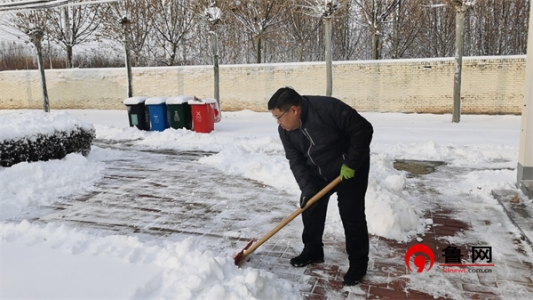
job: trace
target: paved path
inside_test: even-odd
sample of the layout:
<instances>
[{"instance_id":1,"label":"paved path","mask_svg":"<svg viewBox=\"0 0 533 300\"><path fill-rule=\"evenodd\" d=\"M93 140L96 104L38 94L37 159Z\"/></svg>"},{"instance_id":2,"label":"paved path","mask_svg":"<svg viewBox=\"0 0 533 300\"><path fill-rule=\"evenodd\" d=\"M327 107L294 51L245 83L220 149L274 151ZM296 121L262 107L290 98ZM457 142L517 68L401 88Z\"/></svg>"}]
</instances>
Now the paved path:
<instances>
[{"instance_id":1,"label":"paved path","mask_svg":"<svg viewBox=\"0 0 533 300\"><path fill-rule=\"evenodd\" d=\"M220 240L215 243L221 248L228 247L227 242L234 244L238 241L248 241L257 236L257 232L268 232L276 224L286 217L284 212L294 210L288 201L273 201L273 199L286 198L287 194L255 181L236 176L229 176L218 171L201 165L196 162L200 157L212 154L205 152L186 152L139 150L128 149L122 152L121 158L106 162L105 176L90 193L75 197L74 201L59 202L49 207L45 215L38 217L41 222L61 222L129 234L150 235L178 238L193 236L205 236ZM100 146L112 147L113 145L100 144ZM270 203L267 208L261 203ZM264 220L257 220L258 215ZM253 220L248 215L254 215Z\"/></svg>"},{"instance_id":2,"label":"paved path","mask_svg":"<svg viewBox=\"0 0 533 300\"><path fill-rule=\"evenodd\" d=\"M35 214L35 222L54 222L138 236L142 238L171 238L177 240L192 236L201 237L201 242L222 253L235 254L253 237L258 238L269 231L296 208L290 202L283 200L289 195L254 181L235 176L229 176L195 163L198 157L210 153L165 151L160 152L135 150L128 148L119 159L107 162L104 179L89 193L75 197L74 201L66 201L41 210ZM452 183L461 170L437 165L437 172L408 178L408 191L433 207L424 214L434 221L425 234L412 241L401 243L373 236L371 240L371 258L368 275L360 285L350 288L342 288L342 278L348 265L343 240L325 240L326 263L302 268L291 268L288 260L301 250L299 218L285 227L282 235L273 237L247 258L243 265L266 269L284 278L303 284L302 296L306 299L432 299L436 297L412 289L409 285L410 278L417 275L407 269L403 259L407 249L418 242L428 245L436 255L435 264L445 262L441 251L449 246L447 238L469 232L472 221L459 221L450 217L454 212L449 205L440 205L452 200L438 194L444 180ZM457 298L474 299L511 299L507 291L499 288L511 281L525 294L533 298L533 265L520 261L518 257L506 257L505 263L527 271L531 276L517 277L512 274L479 274L473 277L447 276L438 298L447 299ZM516 244L516 253L526 252L521 243ZM446 293L446 285L454 286L454 294ZM108 145L99 143L101 147L123 147L123 145ZM459 246L463 253L470 253L466 246ZM261 203L270 203L267 208ZM255 216L251 221L249 215ZM461 295L455 294L458 289Z\"/></svg>"}]
</instances>

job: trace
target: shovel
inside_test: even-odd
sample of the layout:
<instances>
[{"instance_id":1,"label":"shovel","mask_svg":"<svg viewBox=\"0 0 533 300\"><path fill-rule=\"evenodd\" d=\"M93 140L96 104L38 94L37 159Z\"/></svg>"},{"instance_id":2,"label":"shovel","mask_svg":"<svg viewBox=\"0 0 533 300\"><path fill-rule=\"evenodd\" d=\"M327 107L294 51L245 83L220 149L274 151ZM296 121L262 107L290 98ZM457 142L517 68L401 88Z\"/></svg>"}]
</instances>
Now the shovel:
<instances>
[{"instance_id":1,"label":"shovel","mask_svg":"<svg viewBox=\"0 0 533 300\"><path fill-rule=\"evenodd\" d=\"M254 239L253 239L238 253L234 256L235 264L237 265L260 246L280 230L286 225L316 202L326 194L338 184L341 180L340 175L321 190L309 200L303 208L299 208L284 220L268 233L254 244L253 245Z\"/></svg>"}]
</instances>

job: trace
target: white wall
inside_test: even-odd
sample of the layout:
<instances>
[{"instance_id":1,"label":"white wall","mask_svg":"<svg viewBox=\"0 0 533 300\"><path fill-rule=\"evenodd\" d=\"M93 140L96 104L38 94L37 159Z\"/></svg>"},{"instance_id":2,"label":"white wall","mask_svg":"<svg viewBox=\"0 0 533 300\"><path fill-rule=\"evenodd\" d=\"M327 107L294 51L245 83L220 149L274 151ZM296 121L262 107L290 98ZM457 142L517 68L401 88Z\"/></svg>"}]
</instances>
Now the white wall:
<instances>
[{"instance_id":1,"label":"white wall","mask_svg":"<svg viewBox=\"0 0 533 300\"><path fill-rule=\"evenodd\" d=\"M333 62L333 96L339 98L360 111L391 112L446 113L452 112L453 98L453 81L454 63L453 58L423 59ZM325 94L325 63L308 63L225 65L220 66L220 90L222 110L243 110L266 111L266 104L271 95L280 87L291 86L303 94ZM520 114L522 109L525 77L525 56L504 56L500 57L467 57L463 58L462 113L489 114ZM126 70L122 68L101 69L63 69L45 70L51 109L81 108L100 109L125 109L122 103L127 93ZM202 98L213 98L213 66L186 66L182 67L151 67L133 69L133 90L135 96L160 96L193 95ZM0 71L0 109L42 108L42 96L38 70L26 71Z\"/></svg>"}]
</instances>

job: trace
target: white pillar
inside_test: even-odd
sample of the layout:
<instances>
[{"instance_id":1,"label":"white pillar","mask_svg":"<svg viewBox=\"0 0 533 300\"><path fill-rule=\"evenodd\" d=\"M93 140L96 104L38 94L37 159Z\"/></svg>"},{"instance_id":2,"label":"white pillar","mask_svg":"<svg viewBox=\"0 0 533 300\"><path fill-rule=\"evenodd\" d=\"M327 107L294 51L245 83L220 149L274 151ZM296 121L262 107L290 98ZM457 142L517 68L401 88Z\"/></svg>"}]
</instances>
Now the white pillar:
<instances>
[{"instance_id":1,"label":"white pillar","mask_svg":"<svg viewBox=\"0 0 533 300\"><path fill-rule=\"evenodd\" d=\"M520 145L517 172L517 184L519 187L526 186L531 186L530 184L533 179L533 96L533 9L530 9L528 40L526 63L526 69L524 99L524 104L522 109L521 124ZM528 185L525 181L530 181Z\"/></svg>"}]
</instances>

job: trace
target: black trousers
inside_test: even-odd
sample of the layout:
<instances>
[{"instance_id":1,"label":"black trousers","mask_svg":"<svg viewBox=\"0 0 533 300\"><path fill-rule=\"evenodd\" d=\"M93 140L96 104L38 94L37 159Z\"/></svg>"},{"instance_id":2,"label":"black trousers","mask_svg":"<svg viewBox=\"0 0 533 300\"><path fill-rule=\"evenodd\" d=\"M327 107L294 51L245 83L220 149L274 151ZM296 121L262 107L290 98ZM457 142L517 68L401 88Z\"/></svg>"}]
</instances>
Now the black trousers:
<instances>
[{"instance_id":1,"label":"black trousers","mask_svg":"<svg viewBox=\"0 0 533 300\"><path fill-rule=\"evenodd\" d=\"M322 237L323 235L328 204L330 196L333 192L337 192L339 212L343 224L346 241L346 249L350 263L350 267L360 271L365 274L368 266L369 245L369 241L365 210L365 196L368 184L368 177L369 173L370 159L367 159L360 168L356 170L354 178L342 181L333 191L326 195L311 207L302 213L304 227L302 238L305 247L314 248L323 247Z\"/></svg>"}]
</instances>

